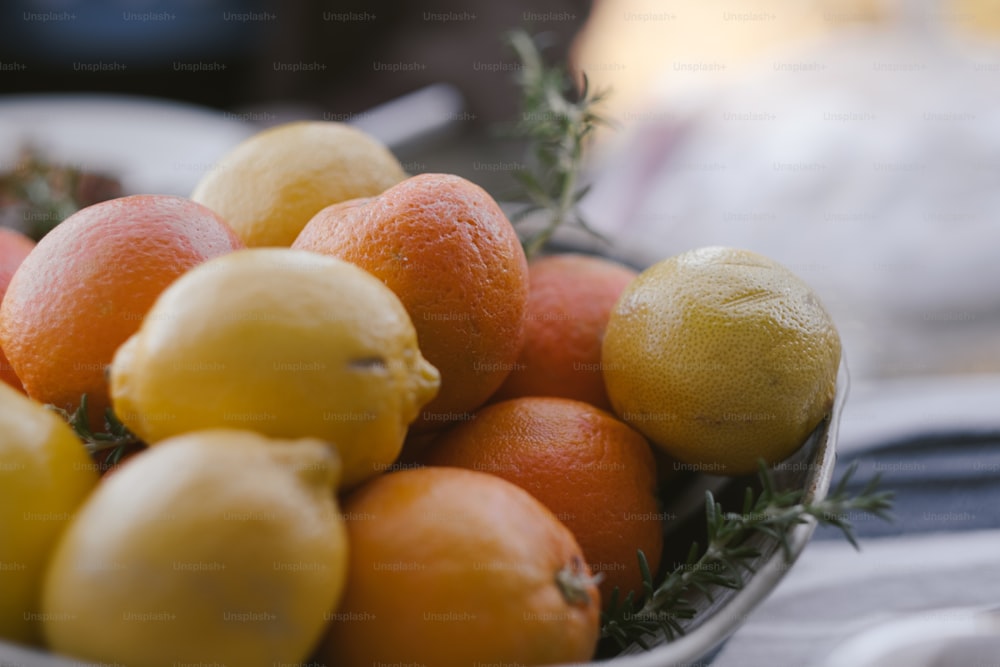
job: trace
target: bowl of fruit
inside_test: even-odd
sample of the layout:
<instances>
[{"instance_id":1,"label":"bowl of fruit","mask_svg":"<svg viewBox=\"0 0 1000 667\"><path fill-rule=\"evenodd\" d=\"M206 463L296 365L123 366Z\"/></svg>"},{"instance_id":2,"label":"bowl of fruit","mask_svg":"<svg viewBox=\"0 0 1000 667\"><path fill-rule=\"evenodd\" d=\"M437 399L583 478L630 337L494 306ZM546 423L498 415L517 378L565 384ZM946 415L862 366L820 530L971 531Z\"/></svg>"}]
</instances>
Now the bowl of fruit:
<instances>
[{"instance_id":1,"label":"bowl of fruit","mask_svg":"<svg viewBox=\"0 0 1000 667\"><path fill-rule=\"evenodd\" d=\"M333 121L289 123L250 136L206 172L191 195L120 195L76 210L17 255L0 309L0 344L6 356L0 403L0 661L24 665L355 664L688 665L709 659L790 569L819 523L837 526L851 539L850 513L886 514L890 498L872 485L851 496L846 477L832 489L838 422L849 384L835 325L810 287L772 259L735 247L694 248L639 266L615 255L614 245L589 233L576 212L579 149L594 121L593 96L530 92L555 80L525 67L526 100L555 105L531 116L540 172L523 174L527 203L501 205L480 186L457 174L406 174L389 149L357 129Z\"/></svg>"}]
</instances>

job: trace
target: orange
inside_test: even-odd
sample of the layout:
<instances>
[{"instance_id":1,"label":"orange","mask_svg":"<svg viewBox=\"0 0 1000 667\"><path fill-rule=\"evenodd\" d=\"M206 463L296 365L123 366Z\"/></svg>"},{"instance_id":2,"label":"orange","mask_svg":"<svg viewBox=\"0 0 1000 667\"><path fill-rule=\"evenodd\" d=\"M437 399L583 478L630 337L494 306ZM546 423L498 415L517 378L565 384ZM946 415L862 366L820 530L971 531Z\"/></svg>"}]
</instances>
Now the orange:
<instances>
[{"instance_id":1,"label":"orange","mask_svg":"<svg viewBox=\"0 0 1000 667\"><path fill-rule=\"evenodd\" d=\"M517 486L489 474L453 468L416 468L375 477L343 500L342 510L347 522L350 573L342 601L332 616L329 631L314 658L322 664L350 665L413 664L443 667L478 665L541 665L588 661L593 656L599 634L600 597L572 534L542 504Z\"/></svg>"},{"instance_id":2,"label":"orange","mask_svg":"<svg viewBox=\"0 0 1000 667\"><path fill-rule=\"evenodd\" d=\"M617 587L623 596L630 590L642 596L642 581L636 551L642 549L654 573L659 564L663 542L663 519L657 500L657 471L652 449L643 436L610 414L583 402L553 397L523 397L485 406L472 419L453 427L427 448L421 460L432 465L456 466L497 475L525 489L549 508L573 533L582 548L591 570L604 576L600 585L603 600Z\"/></svg>"},{"instance_id":3,"label":"orange","mask_svg":"<svg viewBox=\"0 0 1000 667\"><path fill-rule=\"evenodd\" d=\"M1 303L13 274L24 259L35 246L35 241L29 237L15 230L8 228L0 228L0 301ZM15 388L23 391L22 383L15 373L2 349L0 349L0 380Z\"/></svg>"},{"instance_id":4,"label":"orange","mask_svg":"<svg viewBox=\"0 0 1000 667\"><path fill-rule=\"evenodd\" d=\"M616 413L676 460L675 469L734 476L753 472L761 459L770 465L796 452L816 426L830 413L836 390L841 344L835 325L814 291L792 272L770 258L750 251L724 247L704 247L684 252L647 268L626 288L611 314L602 348L605 383Z\"/></svg>"},{"instance_id":5,"label":"orange","mask_svg":"<svg viewBox=\"0 0 1000 667\"><path fill-rule=\"evenodd\" d=\"M0 311L0 343L30 397L70 411L76 410L82 394L88 393L91 423L99 426L110 402L105 370L118 346L137 330L148 309L162 290L185 271L211 257L229 252L241 245L229 226L211 210L181 197L164 195L136 195L110 200L77 211L48 233L25 259L11 281Z\"/></svg>"},{"instance_id":6,"label":"orange","mask_svg":"<svg viewBox=\"0 0 1000 667\"><path fill-rule=\"evenodd\" d=\"M529 293L523 347L514 368L493 398L499 400L523 396L556 396L581 400L606 410L612 408L606 394L601 366L601 345L610 312L624 288L635 278L637 272L614 261L594 256L567 253L543 257L529 262Z\"/></svg>"},{"instance_id":7,"label":"orange","mask_svg":"<svg viewBox=\"0 0 1000 667\"><path fill-rule=\"evenodd\" d=\"M425 428L460 419L484 403L513 369L521 346L528 289L527 262L514 228L493 198L479 186L458 176L443 174L422 174L408 179L367 200L343 203L322 210L306 225L292 247L331 255L355 263L381 279L401 299L416 328L420 350L441 375L441 388L436 398L426 406L414 428Z\"/></svg>"}]
</instances>

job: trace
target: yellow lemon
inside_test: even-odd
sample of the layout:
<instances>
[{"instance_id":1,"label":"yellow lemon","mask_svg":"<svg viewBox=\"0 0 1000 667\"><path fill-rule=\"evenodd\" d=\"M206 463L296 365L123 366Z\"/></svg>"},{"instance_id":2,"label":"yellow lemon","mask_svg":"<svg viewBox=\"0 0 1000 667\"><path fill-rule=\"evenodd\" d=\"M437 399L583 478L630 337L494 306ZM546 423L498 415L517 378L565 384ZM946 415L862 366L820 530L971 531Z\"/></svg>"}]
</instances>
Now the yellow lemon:
<instances>
[{"instance_id":1,"label":"yellow lemon","mask_svg":"<svg viewBox=\"0 0 1000 667\"><path fill-rule=\"evenodd\" d=\"M180 433L214 427L246 428L275 437L316 437L337 445L344 463L343 484L348 487L387 469L399 454L409 425L438 390L440 374L421 356L413 323L396 295L373 275L348 262L305 251L280 248L243 249L201 264L173 283L154 303L138 332L119 348L109 369L113 408L124 424L149 444Z\"/></svg>"},{"instance_id":2,"label":"yellow lemon","mask_svg":"<svg viewBox=\"0 0 1000 667\"><path fill-rule=\"evenodd\" d=\"M611 314L602 349L602 366L606 387L615 412L678 461L693 469L716 474L737 475L754 471L759 458L774 464L796 451L832 407L841 352L839 333L815 293L793 273L767 257L746 250L705 246L659 262L642 272L624 291Z\"/></svg>"},{"instance_id":3,"label":"yellow lemon","mask_svg":"<svg viewBox=\"0 0 1000 667\"><path fill-rule=\"evenodd\" d=\"M309 656L340 599L346 577L347 547L345 526L333 493L340 467L335 448L317 440L274 441L249 431L217 430L179 436L141 454L103 482L82 507L56 547L45 581L43 604L45 636L52 650L91 661L149 667L191 664L261 665L298 664Z\"/></svg>"},{"instance_id":4,"label":"yellow lemon","mask_svg":"<svg viewBox=\"0 0 1000 667\"><path fill-rule=\"evenodd\" d=\"M97 470L81 443L66 423L55 414L7 385L0 383L0 638L35 644L41 641L41 589L46 565L59 536L68 525L73 514L99 481Z\"/></svg>"},{"instance_id":5,"label":"yellow lemon","mask_svg":"<svg viewBox=\"0 0 1000 667\"><path fill-rule=\"evenodd\" d=\"M395 156L383 145L362 131L343 123L318 121L301 121L280 125L255 134L239 144L204 175L190 197L220 214L247 246L290 246L307 222L319 211L327 206L355 198L373 196L404 179L406 174Z\"/></svg>"}]
</instances>

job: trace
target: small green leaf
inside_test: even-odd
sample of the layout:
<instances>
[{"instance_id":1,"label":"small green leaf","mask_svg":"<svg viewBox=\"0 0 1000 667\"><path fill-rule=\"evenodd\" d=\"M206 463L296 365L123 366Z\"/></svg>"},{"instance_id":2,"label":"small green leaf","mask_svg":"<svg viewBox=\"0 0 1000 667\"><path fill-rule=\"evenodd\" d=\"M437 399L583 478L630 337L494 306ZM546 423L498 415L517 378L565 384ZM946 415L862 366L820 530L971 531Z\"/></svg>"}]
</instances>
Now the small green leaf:
<instances>
[{"instance_id":1,"label":"small green leaf","mask_svg":"<svg viewBox=\"0 0 1000 667\"><path fill-rule=\"evenodd\" d=\"M761 555L760 550L747 541L755 534L776 542L786 561L791 562L790 530L813 517L818 523L838 527L850 543L857 545L851 525L844 517L851 511L868 513L881 518L890 516L892 493L877 490L877 479L868 483L860 494L851 496L844 478L825 499L809 504L802 504L803 492L799 489L779 491L768 468L762 464L759 468L761 490L757 493L749 486L743 496L742 512L725 512L709 490L705 492L705 527L709 541L704 551L692 543L686 562L667 574L651 593L647 590L642 608L615 616L613 632L619 646L630 641L641 648L649 643L643 639L650 631L645 619L659 619L659 629L669 641L683 634L682 620L692 618L695 612L685 600L690 593L699 592L711 601L724 589L740 589L743 585L744 573L754 574L753 561ZM844 476L848 479L854 472L853 465Z\"/></svg>"},{"instance_id":2,"label":"small green leaf","mask_svg":"<svg viewBox=\"0 0 1000 667\"><path fill-rule=\"evenodd\" d=\"M575 225L587 233L593 233L593 228L583 223L575 213L588 188L578 186L583 174L587 147L596 127L604 123L602 117L593 110L605 97L604 92L593 93L588 78L583 74L580 90L574 95L572 80L563 68L546 66L537 40L523 30L516 30L507 34L508 43L522 65L514 77L521 90L521 111L513 132L527 141L526 154L532 157L525 170L514 175L525 187L524 197L530 202L542 205L550 220L542 231L527 239L522 239L522 245L529 256L541 251L558 228L564 225Z\"/></svg>"}]
</instances>

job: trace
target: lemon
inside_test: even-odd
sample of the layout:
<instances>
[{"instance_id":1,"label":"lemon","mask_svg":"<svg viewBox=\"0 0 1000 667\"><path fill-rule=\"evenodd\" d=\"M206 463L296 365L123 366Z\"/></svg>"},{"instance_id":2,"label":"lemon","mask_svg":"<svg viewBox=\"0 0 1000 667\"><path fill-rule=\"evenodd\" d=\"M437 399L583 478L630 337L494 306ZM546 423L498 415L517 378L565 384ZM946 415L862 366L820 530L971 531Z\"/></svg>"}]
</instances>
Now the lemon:
<instances>
[{"instance_id":1,"label":"lemon","mask_svg":"<svg viewBox=\"0 0 1000 667\"><path fill-rule=\"evenodd\" d=\"M42 599L47 643L54 651L96 662L148 667L193 664L259 665L298 664L307 658L339 601L345 583L347 555L346 530L333 493L340 467L335 449L318 440L275 441L248 431L218 430L182 435L140 454L104 482L84 504L58 544L47 573Z\"/></svg>"},{"instance_id":2,"label":"lemon","mask_svg":"<svg viewBox=\"0 0 1000 667\"><path fill-rule=\"evenodd\" d=\"M67 424L55 414L5 384L0 383L0 638L35 644L41 641L41 616L40 598L45 566L60 534L69 524L70 518L98 482L97 468Z\"/></svg>"},{"instance_id":3,"label":"lemon","mask_svg":"<svg viewBox=\"0 0 1000 667\"><path fill-rule=\"evenodd\" d=\"M256 248L236 251L201 264L171 284L151 307L138 331L117 350L109 370L113 409L125 425L151 446L172 435L208 428L245 428L278 438L316 437L337 445L343 461L343 486L351 486L388 468L399 455L409 425L438 390L440 374L420 353L413 323L397 296L373 275L346 261L305 251L280 248Z\"/></svg>"},{"instance_id":4,"label":"lemon","mask_svg":"<svg viewBox=\"0 0 1000 667\"><path fill-rule=\"evenodd\" d=\"M213 210L226 220L246 246L290 246L306 223L319 211L329 205L356 198L376 195L406 178L406 174L397 159L386 147L364 132L343 123L318 121L298 121L277 126L260 132L243 141L204 174L191 195L193 200Z\"/></svg>"},{"instance_id":5,"label":"lemon","mask_svg":"<svg viewBox=\"0 0 1000 667\"><path fill-rule=\"evenodd\" d=\"M615 412L688 469L735 476L755 470L759 458L774 464L797 450L832 408L841 353L840 339L834 323L811 288L779 263L748 250L706 246L664 260L643 271L624 291L611 314L602 349L602 366L606 387Z\"/></svg>"}]
</instances>

